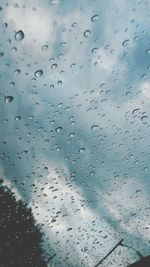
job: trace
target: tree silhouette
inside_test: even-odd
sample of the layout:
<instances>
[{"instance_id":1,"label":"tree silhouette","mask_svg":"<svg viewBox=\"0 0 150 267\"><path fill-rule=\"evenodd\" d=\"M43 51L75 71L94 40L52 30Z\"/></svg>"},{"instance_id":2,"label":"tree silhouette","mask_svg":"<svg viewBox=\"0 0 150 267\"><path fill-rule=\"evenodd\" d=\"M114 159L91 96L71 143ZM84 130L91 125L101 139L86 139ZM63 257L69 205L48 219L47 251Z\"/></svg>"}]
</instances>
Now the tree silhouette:
<instances>
[{"instance_id":1,"label":"tree silhouette","mask_svg":"<svg viewBox=\"0 0 150 267\"><path fill-rule=\"evenodd\" d=\"M1 185L0 188L0 267L45 267L48 265L44 259L42 248L42 238L43 234L41 232L40 227L36 224L30 208L27 208L26 204L21 201L17 201L13 193L8 188Z\"/></svg>"},{"instance_id":2,"label":"tree silhouette","mask_svg":"<svg viewBox=\"0 0 150 267\"><path fill-rule=\"evenodd\" d=\"M127 267L150 267L150 256L148 256L135 263Z\"/></svg>"}]
</instances>

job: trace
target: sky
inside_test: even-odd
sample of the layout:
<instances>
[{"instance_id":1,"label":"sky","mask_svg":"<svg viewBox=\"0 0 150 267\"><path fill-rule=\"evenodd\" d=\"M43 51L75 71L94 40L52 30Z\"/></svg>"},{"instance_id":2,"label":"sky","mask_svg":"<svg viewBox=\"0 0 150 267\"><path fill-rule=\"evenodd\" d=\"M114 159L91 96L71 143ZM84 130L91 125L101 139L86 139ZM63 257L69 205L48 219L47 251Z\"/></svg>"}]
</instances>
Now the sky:
<instances>
[{"instance_id":1,"label":"sky","mask_svg":"<svg viewBox=\"0 0 150 267\"><path fill-rule=\"evenodd\" d=\"M25 0L1 2L0 15L0 84L0 176L15 193L17 198L21 198L31 207L37 222L41 224L45 237L45 248L51 254L57 253L50 266L55 267L93 267L122 239L129 248L120 246L100 265L104 267L111 265L115 267L120 266L125 267L139 259L135 250L139 251L144 257L150 254L150 184L149 179L150 171L149 167L150 151L150 33L150 5L148 1L110 0L106 1L90 0L77 1L69 0Z\"/></svg>"}]
</instances>

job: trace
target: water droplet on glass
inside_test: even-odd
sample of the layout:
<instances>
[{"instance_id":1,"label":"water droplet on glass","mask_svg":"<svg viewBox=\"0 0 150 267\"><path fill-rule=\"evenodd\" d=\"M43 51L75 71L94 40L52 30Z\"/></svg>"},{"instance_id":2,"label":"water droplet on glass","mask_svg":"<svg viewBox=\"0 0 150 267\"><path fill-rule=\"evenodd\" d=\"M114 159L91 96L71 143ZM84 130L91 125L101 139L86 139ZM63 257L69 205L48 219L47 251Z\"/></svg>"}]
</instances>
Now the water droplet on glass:
<instances>
[{"instance_id":1,"label":"water droplet on glass","mask_svg":"<svg viewBox=\"0 0 150 267\"><path fill-rule=\"evenodd\" d=\"M13 47L12 50L13 52L17 52L17 48L15 47Z\"/></svg>"},{"instance_id":2,"label":"water droplet on glass","mask_svg":"<svg viewBox=\"0 0 150 267\"><path fill-rule=\"evenodd\" d=\"M15 86L15 82L10 82L10 86L12 87Z\"/></svg>"},{"instance_id":3,"label":"water droplet on glass","mask_svg":"<svg viewBox=\"0 0 150 267\"><path fill-rule=\"evenodd\" d=\"M5 99L5 103L11 103L14 99L14 97L12 96L6 96Z\"/></svg>"},{"instance_id":4,"label":"water droplet on glass","mask_svg":"<svg viewBox=\"0 0 150 267\"><path fill-rule=\"evenodd\" d=\"M23 31L21 30L20 30L16 32L15 35L15 39L16 41L20 41L24 39L25 36Z\"/></svg>"},{"instance_id":5,"label":"water droplet on glass","mask_svg":"<svg viewBox=\"0 0 150 267\"><path fill-rule=\"evenodd\" d=\"M141 117L141 121L144 121L149 117L145 115Z\"/></svg>"},{"instance_id":6,"label":"water droplet on glass","mask_svg":"<svg viewBox=\"0 0 150 267\"><path fill-rule=\"evenodd\" d=\"M97 125L92 125L91 128L91 130L95 130L98 129L99 126Z\"/></svg>"},{"instance_id":7,"label":"water droplet on glass","mask_svg":"<svg viewBox=\"0 0 150 267\"><path fill-rule=\"evenodd\" d=\"M22 152L23 156L24 155L28 153L28 152L29 151L25 150L23 151Z\"/></svg>"},{"instance_id":8,"label":"water droplet on glass","mask_svg":"<svg viewBox=\"0 0 150 267\"><path fill-rule=\"evenodd\" d=\"M94 22L98 21L99 20L99 16L97 15L95 15L91 17L91 21Z\"/></svg>"},{"instance_id":9,"label":"water droplet on glass","mask_svg":"<svg viewBox=\"0 0 150 267\"><path fill-rule=\"evenodd\" d=\"M139 108L137 108L133 110L132 112L133 116L138 110L139 112Z\"/></svg>"},{"instance_id":10,"label":"water droplet on glass","mask_svg":"<svg viewBox=\"0 0 150 267\"><path fill-rule=\"evenodd\" d=\"M7 44L11 44L11 39L7 39L6 42Z\"/></svg>"},{"instance_id":11,"label":"water droplet on glass","mask_svg":"<svg viewBox=\"0 0 150 267\"><path fill-rule=\"evenodd\" d=\"M57 83L58 86L61 86L62 85L62 81L60 79Z\"/></svg>"},{"instance_id":12,"label":"water droplet on glass","mask_svg":"<svg viewBox=\"0 0 150 267\"><path fill-rule=\"evenodd\" d=\"M150 49L149 49L145 52L148 54L150 54Z\"/></svg>"},{"instance_id":13,"label":"water droplet on glass","mask_svg":"<svg viewBox=\"0 0 150 267\"><path fill-rule=\"evenodd\" d=\"M43 70L39 70L35 71L34 75L36 76L34 77L41 77L43 74Z\"/></svg>"},{"instance_id":14,"label":"water droplet on glass","mask_svg":"<svg viewBox=\"0 0 150 267\"><path fill-rule=\"evenodd\" d=\"M73 24L72 22L72 26L74 29L77 25L77 23L75 21Z\"/></svg>"},{"instance_id":15,"label":"water droplet on glass","mask_svg":"<svg viewBox=\"0 0 150 267\"><path fill-rule=\"evenodd\" d=\"M95 174L94 170L93 172L92 170L90 173L91 176L94 176Z\"/></svg>"},{"instance_id":16,"label":"water droplet on glass","mask_svg":"<svg viewBox=\"0 0 150 267\"><path fill-rule=\"evenodd\" d=\"M7 26L9 25L5 22L6 23L3 23L2 27L5 28L9 27Z\"/></svg>"},{"instance_id":17,"label":"water droplet on glass","mask_svg":"<svg viewBox=\"0 0 150 267\"><path fill-rule=\"evenodd\" d=\"M51 69L53 69L53 70L57 68L57 64L55 62L53 65L52 63Z\"/></svg>"},{"instance_id":18,"label":"water droplet on glass","mask_svg":"<svg viewBox=\"0 0 150 267\"><path fill-rule=\"evenodd\" d=\"M76 64L74 63L72 63L71 66L71 68L74 68Z\"/></svg>"},{"instance_id":19,"label":"water droplet on glass","mask_svg":"<svg viewBox=\"0 0 150 267\"><path fill-rule=\"evenodd\" d=\"M66 42L62 42L60 43L61 47L67 47L67 43Z\"/></svg>"},{"instance_id":20,"label":"water droplet on glass","mask_svg":"<svg viewBox=\"0 0 150 267\"><path fill-rule=\"evenodd\" d=\"M86 30L85 32L84 30L84 37L87 38L90 36L91 32L90 30Z\"/></svg>"},{"instance_id":21,"label":"water droplet on glass","mask_svg":"<svg viewBox=\"0 0 150 267\"><path fill-rule=\"evenodd\" d=\"M16 116L15 119L17 121L21 119L21 116Z\"/></svg>"},{"instance_id":22,"label":"water droplet on glass","mask_svg":"<svg viewBox=\"0 0 150 267\"><path fill-rule=\"evenodd\" d=\"M0 52L0 57L4 56L4 53L2 52Z\"/></svg>"},{"instance_id":23,"label":"water droplet on glass","mask_svg":"<svg viewBox=\"0 0 150 267\"><path fill-rule=\"evenodd\" d=\"M98 49L99 48L93 48L92 51L92 53L96 53Z\"/></svg>"},{"instance_id":24,"label":"water droplet on glass","mask_svg":"<svg viewBox=\"0 0 150 267\"><path fill-rule=\"evenodd\" d=\"M54 130L58 133L60 133L61 132L63 128L60 126L61 127L58 127Z\"/></svg>"},{"instance_id":25,"label":"water droplet on glass","mask_svg":"<svg viewBox=\"0 0 150 267\"><path fill-rule=\"evenodd\" d=\"M67 231L70 231L74 228L68 228Z\"/></svg>"},{"instance_id":26,"label":"water droplet on glass","mask_svg":"<svg viewBox=\"0 0 150 267\"><path fill-rule=\"evenodd\" d=\"M41 51L42 49L43 51L48 49L48 45L44 45L41 47Z\"/></svg>"},{"instance_id":27,"label":"water droplet on glass","mask_svg":"<svg viewBox=\"0 0 150 267\"><path fill-rule=\"evenodd\" d=\"M72 138L75 136L75 132L74 134L73 132L68 135Z\"/></svg>"},{"instance_id":28,"label":"water droplet on glass","mask_svg":"<svg viewBox=\"0 0 150 267\"><path fill-rule=\"evenodd\" d=\"M79 151L81 153L83 153L85 150L85 148L80 148Z\"/></svg>"},{"instance_id":29,"label":"water droplet on glass","mask_svg":"<svg viewBox=\"0 0 150 267\"><path fill-rule=\"evenodd\" d=\"M21 70L19 69L17 69L13 72L16 74L22 73L21 72Z\"/></svg>"},{"instance_id":30,"label":"water droplet on glass","mask_svg":"<svg viewBox=\"0 0 150 267\"><path fill-rule=\"evenodd\" d=\"M129 39L127 39L122 42L122 46L127 46L129 42Z\"/></svg>"}]
</instances>

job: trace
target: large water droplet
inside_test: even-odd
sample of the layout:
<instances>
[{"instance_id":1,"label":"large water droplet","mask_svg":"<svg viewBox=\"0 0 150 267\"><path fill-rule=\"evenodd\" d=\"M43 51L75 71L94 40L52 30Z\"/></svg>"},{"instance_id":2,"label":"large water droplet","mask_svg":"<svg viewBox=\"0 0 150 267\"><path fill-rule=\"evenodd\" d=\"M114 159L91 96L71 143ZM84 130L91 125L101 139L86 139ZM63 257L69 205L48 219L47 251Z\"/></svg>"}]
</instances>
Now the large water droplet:
<instances>
[{"instance_id":1,"label":"large water droplet","mask_svg":"<svg viewBox=\"0 0 150 267\"><path fill-rule=\"evenodd\" d=\"M89 37L91 33L91 31L90 30L86 30L85 32L84 30L84 36L85 38L89 38Z\"/></svg>"},{"instance_id":2,"label":"large water droplet","mask_svg":"<svg viewBox=\"0 0 150 267\"><path fill-rule=\"evenodd\" d=\"M4 101L6 102L4 103L11 103L14 99L14 97L12 96L6 96Z\"/></svg>"},{"instance_id":3,"label":"large water droplet","mask_svg":"<svg viewBox=\"0 0 150 267\"><path fill-rule=\"evenodd\" d=\"M4 56L4 52L0 52L0 57Z\"/></svg>"},{"instance_id":4,"label":"large water droplet","mask_svg":"<svg viewBox=\"0 0 150 267\"><path fill-rule=\"evenodd\" d=\"M146 121L148 117L147 115L143 115L141 118L141 121Z\"/></svg>"},{"instance_id":5,"label":"large water droplet","mask_svg":"<svg viewBox=\"0 0 150 267\"><path fill-rule=\"evenodd\" d=\"M44 45L41 47L41 51L42 49L43 51L48 49L48 45Z\"/></svg>"},{"instance_id":6,"label":"large water droplet","mask_svg":"<svg viewBox=\"0 0 150 267\"><path fill-rule=\"evenodd\" d=\"M139 108L137 108L133 110L132 113L133 115L138 112L136 111L139 111Z\"/></svg>"},{"instance_id":7,"label":"large water droplet","mask_svg":"<svg viewBox=\"0 0 150 267\"><path fill-rule=\"evenodd\" d=\"M72 138L75 136L75 133L72 132L68 135Z\"/></svg>"},{"instance_id":8,"label":"large water droplet","mask_svg":"<svg viewBox=\"0 0 150 267\"><path fill-rule=\"evenodd\" d=\"M150 49L149 49L145 52L148 54L150 54Z\"/></svg>"},{"instance_id":9,"label":"large water droplet","mask_svg":"<svg viewBox=\"0 0 150 267\"><path fill-rule=\"evenodd\" d=\"M20 41L24 39L25 36L23 31L21 30L20 30L15 33L15 37L16 41Z\"/></svg>"},{"instance_id":10,"label":"large water droplet","mask_svg":"<svg viewBox=\"0 0 150 267\"><path fill-rule=\"evenodd\" d=\"M16 74L18 74L22 71L20 69L16 69L14 72Z\"/></svg>"},{"instance_id":11,"label":"large water droplet","mask_svg":"<svg viewBox=\"0 0 150 267\"><path fill-rule=\"evenodd\" d=\"M94 22L98 21L99 20L99 16L98 15L94 15L91 17L91 21Z\"/></svg>"},{"instance_id":12,"label":"large water droplet","mask_svg":"<svg viewBox=\"0 0 150 267\"><path fill-rule=\"evenodd\" d=\"M80 154L81 153L84 153L85 152L85 148L83 147L79 149Z\"/></svg>"},{"instance_id":13,"label":"large water droplet","mask_svg":"<svg viewBox=\"0 0 150 267\"><path fill-rule=\"evenodd\" d=\"M97 125L92 125L91 128L91 130L95 130L98 129L99 126Z\"/></svg>"},{"instance_id":14,"label":"large water droplet","mask_svg":"<svg viewBox=\"0 0 150 267\"><path fill-rule=\"evenodd\" d=\"M53 70L57 68L57 64L55 62L53 65L52 63L51 69L53 69Z\"/></svg>"},{"instance_id":15,"label":"large water droplet","mask_svg":"<svg viewBox=\"0 0 150 267\"><path fill-rule=\"evenodd\" d=\"M15 119L17 121L21 119L21 116L16 116Z\"/></svg>"},{"instance_id":16,"label":"large water droplet","mask_svg":"<svg viewBox=\"0 0 150 267\"><path fill-rule=\"evenodd\" d=\"M128 46L129 42L129 39L127 39L122 42L122 46Z\"/></svg>"},{"instance_id":17,"label":"large water droplet","mask_svg":"<svg viewBox=\"0 0 150 267\"><path fill-rule=\"evenodd\" d=\"M23 150L25 151L22 151L23 156L24 155L28 153L28 150Z\"/></svg>"},{"instance_id":18,"label":"large water droplet","mask_svg":"<svg viewBox=\"0 0 150 267\"><path fill-rule=\"evenodd\" d=\"M39 70L35 71L34 75L36 76L34 77L41 77L43 74L43 70Z\"/></svg>"},{"instance_id":19,"label":"large water droplet","mask_svg":"<svg viewBox=\"0 0 150 267\"><path fill-rule=\"evenodd\" d=\"M15 82L10 82L10 86L12 87L15 86Z\"/></svg>"},{"instance_id":20,"label":"large water droplet","mask_svg":"<svg viewBox=\"0 0 150 267\"><path fill-rule=\"evenodd\" d=\"M61 132L63 128L60 126L61 127L58 127L54 130L58 133L60 133Z\"/></svg>"},{"instance_id":21,"label":"large water droplet","mask_svg":"<svg viewBox=\"0 0 150 267\"><path fill-rule=\"evenodd\" d=\"M8 22L7 24L6 22L2 24L3 29L4 28L7 28L8 26Z\"/></svg>"}]
</instances>

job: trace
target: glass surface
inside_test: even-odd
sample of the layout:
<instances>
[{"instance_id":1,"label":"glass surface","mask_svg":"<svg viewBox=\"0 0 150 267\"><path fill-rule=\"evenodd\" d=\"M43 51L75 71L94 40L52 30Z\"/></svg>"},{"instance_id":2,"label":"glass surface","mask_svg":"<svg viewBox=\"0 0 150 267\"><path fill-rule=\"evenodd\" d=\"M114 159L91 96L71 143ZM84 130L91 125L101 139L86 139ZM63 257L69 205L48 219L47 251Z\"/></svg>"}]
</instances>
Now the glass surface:
<instances>
[{"instance_id":1,"label":"glass surface","mask_svg":"<svg viewBox=\"0 0 150 267\"><path fill-rule=\"evenodd\" d=\"M4 180L4 184L14 192L17 199L25 201L32 210L36 222L40 224L45 236L44 248L51 255L55 255L47 266L56 267L89 267L100 266L125 267L140 259L139 253L144 256L150 255L150 91L150 1L110 0L106 1L94 0L79 1L67 0L30 0L8 1L2 0L0 10L0 178ZM112 253L103 259L113 249Z\"/></svg>"}]
</instances>

